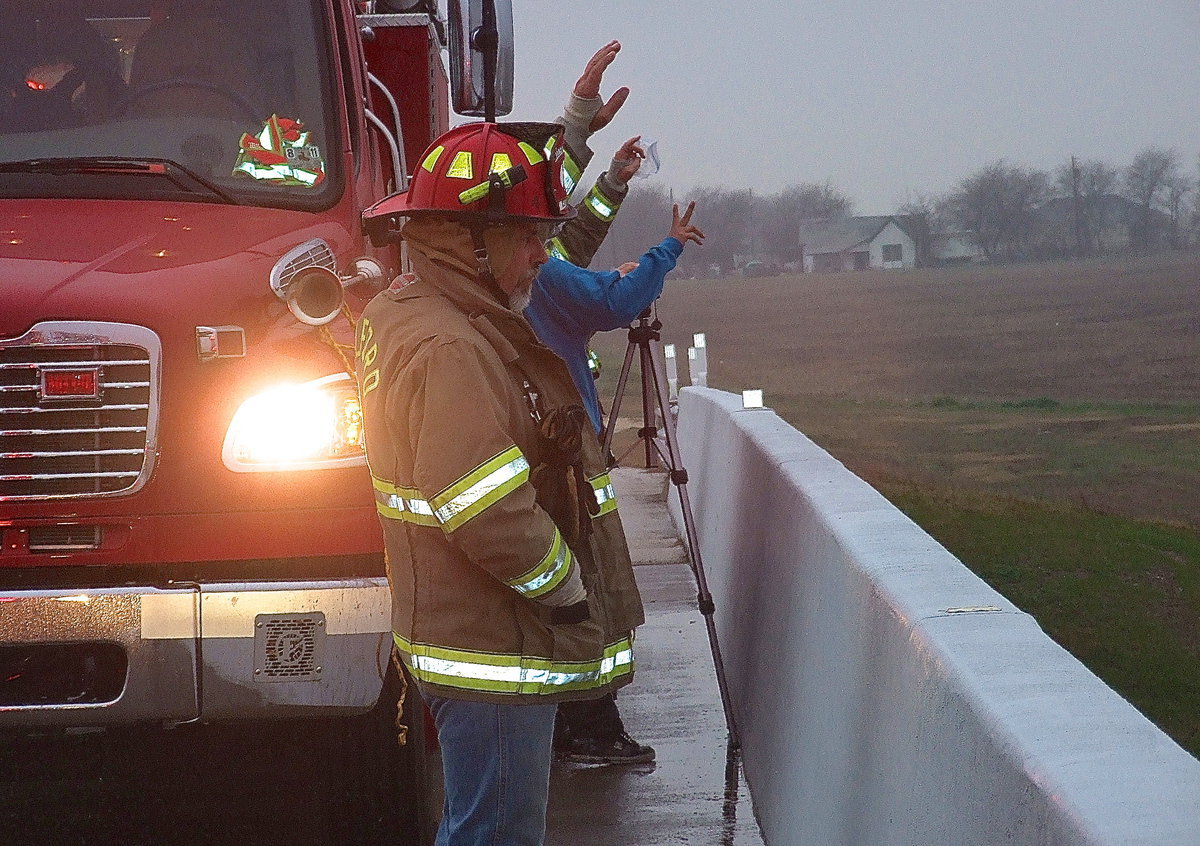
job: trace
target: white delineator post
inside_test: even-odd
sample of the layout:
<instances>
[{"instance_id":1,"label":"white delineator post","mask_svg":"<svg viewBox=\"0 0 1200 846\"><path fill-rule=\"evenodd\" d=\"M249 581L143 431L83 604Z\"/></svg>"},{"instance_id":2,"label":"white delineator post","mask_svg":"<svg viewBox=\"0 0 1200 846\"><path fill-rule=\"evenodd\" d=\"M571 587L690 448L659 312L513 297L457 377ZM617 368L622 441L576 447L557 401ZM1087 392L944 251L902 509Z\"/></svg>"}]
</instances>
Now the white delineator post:
<instances>
[{"instance_id":1,"label":"white delineator post","mask_svg":"<svg viewBox=\"0 0 1200 846\"><path fill-rule=\"evenodd\" d=\"M688 351L690 376L692 386L699 387L707 387L707 363L706 342L705 333L694 333L693 338L693 346Z\"/></svg>"}]
</instances>

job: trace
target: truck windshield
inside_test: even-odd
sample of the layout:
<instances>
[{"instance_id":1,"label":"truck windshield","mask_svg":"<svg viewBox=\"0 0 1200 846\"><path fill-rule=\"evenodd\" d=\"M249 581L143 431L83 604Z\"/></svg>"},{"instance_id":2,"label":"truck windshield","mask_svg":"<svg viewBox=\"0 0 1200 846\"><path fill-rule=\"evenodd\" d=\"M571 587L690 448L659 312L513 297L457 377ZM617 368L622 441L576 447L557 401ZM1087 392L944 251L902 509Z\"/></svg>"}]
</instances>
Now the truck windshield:
<instances>
[{"instance_id":1,"label":"truck windshield","mask_svg":"<svg viewBox=\"0 0 1200 846\"><path fill-rule=\"evenodd\" d=\"M5 0L0 3L0 197L176 197L181 199L304 208L330 205L336 192L339 138L333 119L327 27L322 4L313 0Z\"/></svg>"}]
</instances>

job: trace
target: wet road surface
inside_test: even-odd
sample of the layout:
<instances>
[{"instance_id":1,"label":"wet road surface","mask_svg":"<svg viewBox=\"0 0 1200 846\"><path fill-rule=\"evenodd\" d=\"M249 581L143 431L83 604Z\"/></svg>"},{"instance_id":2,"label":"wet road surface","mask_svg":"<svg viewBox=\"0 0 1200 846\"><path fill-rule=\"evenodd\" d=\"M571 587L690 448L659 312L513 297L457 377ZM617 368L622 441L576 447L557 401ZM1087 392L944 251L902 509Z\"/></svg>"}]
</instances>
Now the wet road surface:
<instances>
[{"instance_id":1,"label":"wet road surface","mask_svg":"<svg viewBox=\"0 0 1200 846\"><path fill-rule=\"evenodd\" d=\"M665 474L618 468L612 475L648 619L638 631L635 648L638 665L634 682L619 692L618 704L627 729L634 738L656 748L656 762L650 765L591 766L556 763L552 771L547 846L650 846L654 844L712 844L716 846L761 846L762 842L737 761L727 759L727 733L704 622L696 606L696 588L683 546L676 535L665 506Z\"/></svg>"}]
</instances>

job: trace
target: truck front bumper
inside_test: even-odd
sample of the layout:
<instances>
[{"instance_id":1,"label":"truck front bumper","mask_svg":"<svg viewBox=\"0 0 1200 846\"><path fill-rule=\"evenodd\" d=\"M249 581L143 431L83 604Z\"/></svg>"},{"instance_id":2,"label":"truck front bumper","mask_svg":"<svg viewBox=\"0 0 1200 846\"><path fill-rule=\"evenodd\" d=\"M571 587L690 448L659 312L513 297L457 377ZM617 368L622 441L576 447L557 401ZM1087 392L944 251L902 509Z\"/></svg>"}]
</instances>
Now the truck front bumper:
<instances>
[{"instance_id":1,"label":"truck front bumper","mask_svg":"<svg viewBox=\"0 0 1200 846\"><path fill-rule=\"evenodd\" d=\"M0 592L0 728L43 726L93 726L153 721L169 723L360 713L371 708L379 696L391 646L389 589L384 578L363 578L311 583L258 582L110 588L99 590L33 590Z\"/></svg>"}]
</instances>

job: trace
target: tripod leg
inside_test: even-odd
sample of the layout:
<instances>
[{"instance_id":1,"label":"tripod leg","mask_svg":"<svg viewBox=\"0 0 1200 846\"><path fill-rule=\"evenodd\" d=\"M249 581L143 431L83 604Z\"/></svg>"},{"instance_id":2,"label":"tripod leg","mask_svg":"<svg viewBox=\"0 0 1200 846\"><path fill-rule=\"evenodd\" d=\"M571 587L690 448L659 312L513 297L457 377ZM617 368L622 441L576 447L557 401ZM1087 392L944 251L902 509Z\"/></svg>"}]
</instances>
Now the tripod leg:
<instances>
[{"instance_id":1,"label":"tripod leg","mask_svg":"<svg viewBox=\"0 0 1200 846\"><path fill-rule=\"evenodd\" d=\"M687 476L678 447L674 419L671 415L665 375L665 365L660 344L654 344L650 352L652 381L658 406L663 420L664 439L666 443L666 464L671 482L675 485L678 494L693 571L697 584L697 605L704 617L720 694L729 733L729 745L732 750L740 747L714 619L715 607L705 574L693 515L687 490Z\"/></svg>"},{"instance_id":2,"label":"tripod leg","mask_svg":"<svg viewBox=\"0 0 1200 846\"><path fill-rule=\"evenodd\" d=\"M642 381L643 427L639 435L644 442L646 469L656 467L654 439L657 433L657 427L655 417L655 407L654 386L650 377L654 375L654 362L649 340L639 343Z\"/></svg>"},{"instance_id":3,"label":"tripod leg","mask_svg":"<svg viewBox=\"0 0 1200 846\"><path fill-rule=\"evenodd\" d=\"M606 460L610 453L612 440L623 396L629 376L635 344L630 342L627 347L615 394L606 425L601 439L602 443L602 455Z\"/></svg>"}]
</instances>

